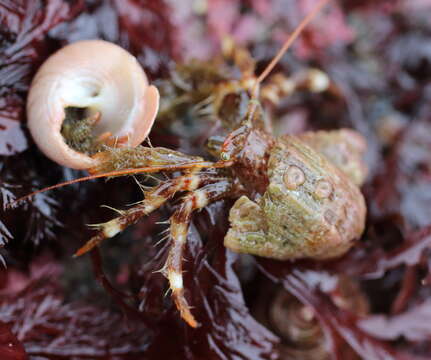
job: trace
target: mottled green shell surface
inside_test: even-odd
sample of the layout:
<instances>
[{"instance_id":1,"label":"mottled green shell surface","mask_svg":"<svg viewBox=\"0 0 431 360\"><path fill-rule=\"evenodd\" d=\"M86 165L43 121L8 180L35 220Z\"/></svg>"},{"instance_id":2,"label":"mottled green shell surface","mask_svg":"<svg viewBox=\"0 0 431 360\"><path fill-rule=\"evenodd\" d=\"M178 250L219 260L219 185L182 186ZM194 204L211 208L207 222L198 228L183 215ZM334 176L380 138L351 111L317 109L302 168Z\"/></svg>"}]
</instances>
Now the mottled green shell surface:
<instances>
[{"instance_id":1,"label":"mottled green shell surface","mask_svg":"<svg viewBox=\"0 0 431 360\"><path fill-rule=\"evenodd\" d=\"M269 185L262 197L254 202L244 196L237 200L230 212L231 227L225 238L225 245L234 251L253 254L276 259L288 259L307 258L324 259L336 257L346 252L361 235L364 228L366 209L364 199L359 189L349 177L334 165L322 154L312 148L299 138L294 136L283 136L278 139L271 151L268 167Z\"/></svg>"},{"instance_id":2,"label":"mottled green shell surface","mask_svg":"<svg viewBox=\"0 0 431 360\"><path fill-rule=\"evenodd\" d=\"M362 135L355 131L350 129L341 129L329 131L313 131L302 133L297 137L318 152L322 154L341 170L350 177L351 180L358 186L362 185L367 175L367 167L363 159L367 144L365 139Z\"/></svg>"}]
</instances>

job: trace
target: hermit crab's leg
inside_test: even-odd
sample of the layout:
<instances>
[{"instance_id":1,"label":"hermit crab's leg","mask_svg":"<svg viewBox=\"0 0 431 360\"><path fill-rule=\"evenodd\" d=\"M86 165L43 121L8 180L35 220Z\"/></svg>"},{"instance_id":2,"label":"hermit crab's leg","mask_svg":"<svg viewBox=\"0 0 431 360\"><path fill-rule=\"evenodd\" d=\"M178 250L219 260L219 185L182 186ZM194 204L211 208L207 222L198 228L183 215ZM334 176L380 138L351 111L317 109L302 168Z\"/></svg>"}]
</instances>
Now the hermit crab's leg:
<instances>
[{"instance_id":1,"label":"hermit crab's leg","mask_svg":"<svg viewBox=\"0 0 431 360\"><path fill-rule=\"evenodd\" d=\"M269 79L268 83L262 86L260 94L260 100L271 103L275 106L279 105L280 101L285 97L291 96L295 92L302 89L313 93L321 93L330 89L331 83L327 74L316 68L312 68L298 72L289 78L280 73L274 75Z\"/></svg>"},{"instance_id":2,"label":"hermit crab's leg","mask_svg":"<svg viewBox=\"0 0 431 360\"><path fill-rule=\"evenodd\" d=\"M250 89L251 99L249 103L247 114L239 126L227 136L220 155L221 161L230 161L237 149L244 141L244 139L253 127L255 120L261 118L260 113L261 106L259 100L260 85L270 73L295 40L306 26L320 10L329 0L320 0L310 13L306 16L287 39L282 47L277 54L261 73L257 78L253 79L253 84Z\"/></svg>"},{"instance_id":3,"label":"hermit crab's leg","mask_svg":"<svg viewBox=\"0 0 431 360\"><path fill-rule=\"evenodd\" d=\"M167 260L164 270L168 279L172 293L173 298L182 318L192 327L199 326L194 317L191 313L190 308L184 296L182 268L183 256L183 252L186 241L190 222L193 211L203 208L210 203L230 195L234 191L232 181L227 178L212 184L209 184L201 188L186 195L179 209L170 217L170 232L172 241Z\"/></svg>"},{"instance_id":4,"label":"hermit crab's leg","mask_svg":"<svg viewBox=\"0 0 431 360\"><path fill-rule=\"evenodd\" d=\"M177 151L161 147L145 147L140 145L135 147L112 148L106 147L104 151L97 153L92 157L97 161L97 165L87 170L92 174L104 173L126 169L136 169L144 167L159 166L166 166L191 163L197 163L203 161L202 157L188 155Z\"/></svg>"},{"instance_id":5,"label":"hermit crab's leg","mask_svg":"<svg viewBox=\"0 0 431 360\"><path fill-rule=\"evenodd\" d=\"M235 65L239 68L244 78L250 78L254 77L256 62L251 55L249 51L245 48L237 45L231 37L227 36L222 39L222 52L224 57L228 60L232 60Z\"/></svg>"},{"instance_id":6,"label":"hermit crab's leg","mask_svg":"<svg viewBox=\"0 0 431 360\"><path fill-rule=\"evenodd\" d=\"M34 191L17 199L10 203L6 204L6 208L13 208L39 194L66 186L99 178L105 178L150 173L152 173L182 171L191 173L200 169L208 168L209 169L224 168L232 166L233 162L226 161L214 163L207 161L191 161L187 162L182 162L174 164L160 165L147 166L135 168L129 168L104 172L100 172L87 176L63 182Z\"/></svg>"},{"instance_id":7,"label":"hermit crab's leg","mask_svg":"<svg viewBox=\"0 0 431 360\"><path fill-rule=\"evenodd\" d=\"M182 176L164 181L159 185L144 193L145 198L135 206L127 210L119 210L120 216L117 217L105 223L93 225L99 232L94 236L83 246L75 253L75 256L81 256L92 249L106 239L113 237L126 228L136 223L141 218L149 214L160 207L178 192L185 191L192 191L203 185L219 180L214 176L214 172L209 171L204 173L187 174Z\"/></svg>"}]
</instances>

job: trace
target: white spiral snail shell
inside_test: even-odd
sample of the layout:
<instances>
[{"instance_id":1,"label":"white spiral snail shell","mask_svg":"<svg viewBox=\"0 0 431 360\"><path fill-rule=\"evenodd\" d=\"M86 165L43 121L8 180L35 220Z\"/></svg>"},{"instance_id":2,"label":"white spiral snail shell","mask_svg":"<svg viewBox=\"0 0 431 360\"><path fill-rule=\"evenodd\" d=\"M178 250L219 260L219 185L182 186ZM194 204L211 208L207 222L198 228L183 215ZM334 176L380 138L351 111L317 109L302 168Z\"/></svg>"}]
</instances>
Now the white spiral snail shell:
<instances>
[{"instance_id":1,"label":"white spiral snail shell","mask_svg":"<svg viewBox=\"0 0 431 360\"><path fill-rule=\"evenodd\" d=\"M137 146L144 140L150 131L158 111L159 95L157 88L149 85L145 74L135 57L117 45L101 40L88 40L73 43L62 48L47 59L39 69L31 84L27 104L28 127L36 143L44 154L57 163L74 169L87 169L95 165L97 161L90 156L76 151L67 145L61 133L61 129L65 116L65 108L70 107L83 108L88 116L100 113L100 119L93 128L94 136L110 132L113 137L123 139L119 145Z\"/></svg>"}]
</instances>

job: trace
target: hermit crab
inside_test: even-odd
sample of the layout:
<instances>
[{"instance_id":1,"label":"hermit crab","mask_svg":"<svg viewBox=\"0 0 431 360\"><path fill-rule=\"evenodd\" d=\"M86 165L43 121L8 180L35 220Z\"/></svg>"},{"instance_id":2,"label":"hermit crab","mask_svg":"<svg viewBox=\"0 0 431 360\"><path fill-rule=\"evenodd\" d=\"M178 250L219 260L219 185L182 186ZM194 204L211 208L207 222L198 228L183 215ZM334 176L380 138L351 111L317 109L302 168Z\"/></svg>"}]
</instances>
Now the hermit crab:
<instances>
[{"instance_id":1,"label":"hermit crab","mask_svg":"<svg viewBox=\"0 0 431 360\"><path fill-rule=\"evenodd\" d=\"M359 189L366 175L366 168L362 159L367 143L359 133L346 129L305 133L298 136L272 134L270 116L265 104L275 102L278 97L288 95L299 87L315 91L324 91L330 82L326 75L314 69L290 78L277 74L265 85L261 85L277 62L315 13L325 4L324 0L305 18L274 59L259 76L255 76L255 62L247 51L228 40L223 44L223 56L226 66L213 66L208 62L180 65L172 82L161 86L159 118L177 106L177 112L192 110L216 120L224 135L209 136L206 147L208 156L212 161L165 148L140 145L149 132L159 108L159 96L156 87L148 85L145 75L133 57L114 45L97 40L76 43L65 47L48 59L33 80L27 107L30 131L41 150L52 159L66 166L88 170L91 175L68 183L99 177L108 177L144 173L168 173L169 178L144 191L144 199L130 208L118 211L117 217L105 223L94 225L96 233L75 255L82 255L158 208L179 193L186 193L169 220L170 250L162 272L168 279L173 299L183 319L192 327L199 326L185 297L182 270L187 235L193 212L223 198L236 199L229 216L230 228L224 239L224 245L234 251L282 260L306 258L327 259L343 255L363 233L366 209L364 199ZM43 109L38 105L43 98L51 100ZM237 79L229 69L242 73ZM65 183L42 190L55 189Z\"/></svg>"}]
</instances>

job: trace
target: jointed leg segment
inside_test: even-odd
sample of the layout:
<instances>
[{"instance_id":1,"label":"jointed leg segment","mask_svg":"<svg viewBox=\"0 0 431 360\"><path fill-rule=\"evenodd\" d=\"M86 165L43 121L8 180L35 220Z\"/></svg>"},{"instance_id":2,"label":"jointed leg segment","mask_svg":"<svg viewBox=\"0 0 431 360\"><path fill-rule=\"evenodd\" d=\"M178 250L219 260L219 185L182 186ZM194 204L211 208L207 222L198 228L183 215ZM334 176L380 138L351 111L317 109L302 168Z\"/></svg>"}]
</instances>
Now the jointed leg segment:
<instances>
[{"instance_id":1,"label":"jointed leg segment","mask_svg":"<svg viewBox=\"0 0 431 360\"><path fill-rule=\"evenodd\" d=\"M189 191L179 208L170 218L170 234L172 242L164 269L164 273L168 278L173 298L182 318L192 327L196 327L198 324L191 313L190 308L184 296L182 269L183 254L190 222L193 211L204 208L210 203L225 197L232 193L233 185L231 179L219 177L213 172L209 171L205 173L188 174L165 181L156 187L145 193L145 199L133 208L120 212L120 216L103 224L98 224L99 232L76 252L77 257L89 251L105 239L114 236L129 226L136 223L142 217L147 215L161 206L178 192L183 191Z\"/></svg>"},{"instance_id":2,"label":"jointed leg segment","mask_svg":"<svg viewBox=\"0 0 431 360\"><path fill-rule=\"evenodd\" d=\"M162 182L161 184L146 192L144 200L132 208L120 211L120 216L105 223L93 225L99 230L97 234L91 238L88 242L75 253L75 256L81 256L92 249L106 239L113 237L129 226L134 224L141 218L149 214L160 207L178 192L185 191L192 191L205 184L213 180L213 174L202 173L188 174Z\"/></svg>"},{"instance_id":3,"label":"jointed leg segment","mask_svg":"<svg viewBox=\"0 0 431 360\"><path fill-rule=\"evenodd\" d=\"M179 209L171 216L170 223L171 245L165 267L166 274L168 278L173 298L182 318L192 327L197 327L198 324L190 311L190 308L184 296L182 269L183 254L190 222L193 211L204 208L210 203L227 196L233 191L232 187L232 182L228 179L224 179L215 183L207 185L186 195Z\"/></svg>"}]
</instances>

